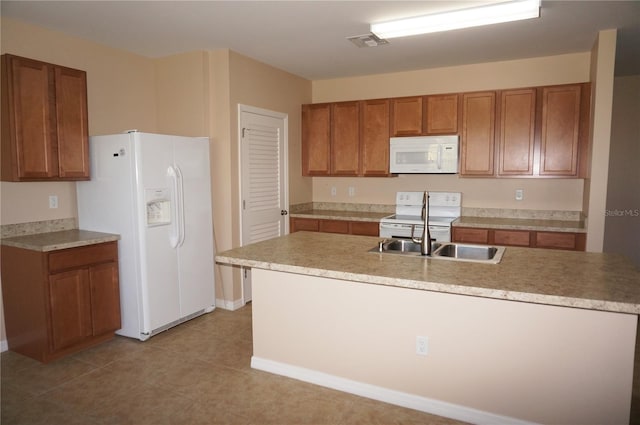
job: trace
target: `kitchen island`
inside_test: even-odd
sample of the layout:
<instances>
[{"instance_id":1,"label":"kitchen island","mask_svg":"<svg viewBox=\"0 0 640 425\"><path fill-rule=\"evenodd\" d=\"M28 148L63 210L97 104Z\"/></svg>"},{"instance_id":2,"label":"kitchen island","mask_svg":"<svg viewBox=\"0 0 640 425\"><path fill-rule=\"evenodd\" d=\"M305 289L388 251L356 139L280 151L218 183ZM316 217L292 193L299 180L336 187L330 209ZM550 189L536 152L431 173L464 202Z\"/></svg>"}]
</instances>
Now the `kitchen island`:
<instances>
[{"instance_id":1,"label":"kitchen island","mask_svg":"<svg viewBox=\"0 0 640 425\"><path fill-rule=\"evenodd\" d=\"M392 403L475 423L579 423L583 424L628 423L630 407L637 319L640 310L640 272L622 256L508 247L500 264L484 264L368 252L380 238L300 232L217 254L217 262L252 268L254 329L253 367Z\"/></svg>"}]
</instances>

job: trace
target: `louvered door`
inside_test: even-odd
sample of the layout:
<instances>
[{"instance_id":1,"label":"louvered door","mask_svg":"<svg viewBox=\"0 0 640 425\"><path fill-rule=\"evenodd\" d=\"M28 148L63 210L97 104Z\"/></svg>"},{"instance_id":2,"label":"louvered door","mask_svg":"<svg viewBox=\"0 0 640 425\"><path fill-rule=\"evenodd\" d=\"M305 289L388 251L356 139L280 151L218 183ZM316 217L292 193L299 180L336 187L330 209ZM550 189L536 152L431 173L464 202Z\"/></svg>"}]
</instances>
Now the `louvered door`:
<instances>
[{"instance_id":1,"label":"louvered door","mask_svg":"<svg viewBox=\"0 0 640 425\"><path fill-rule=\"evenodd\" d=\"M241 138L242 198L242 244L245 245L280 236L285 233L287 220L287 206L283 195L286 190L284 175L284 119L248 112L242 112L241 118L242 130Z\"/></svg>"}]
</instances>

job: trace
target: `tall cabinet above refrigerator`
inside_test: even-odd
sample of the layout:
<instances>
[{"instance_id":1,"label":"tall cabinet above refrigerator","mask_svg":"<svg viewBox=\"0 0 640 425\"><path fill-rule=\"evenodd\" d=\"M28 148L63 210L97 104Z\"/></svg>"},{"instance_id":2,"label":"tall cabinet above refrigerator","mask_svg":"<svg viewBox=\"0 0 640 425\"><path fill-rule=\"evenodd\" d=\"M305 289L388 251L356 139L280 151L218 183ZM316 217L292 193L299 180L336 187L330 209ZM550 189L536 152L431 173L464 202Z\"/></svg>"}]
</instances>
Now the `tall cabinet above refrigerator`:
<instances>
[{"instance_id":1,"label":"tall cabinet above refrigerator","mask_svg":"<svg viewBox=\"0 0 640 425\"><path fill-rule=\"evenodd\" d=\"M134 131L122 134L90 137L91 181L77 182L79 228L120 234L119 249L119 265L121 292L122 328L116 333L142 340L196 316L212 311L215 307L214 252L211 196L209 139L144 133Z\"/></svg>"}]
</instances>

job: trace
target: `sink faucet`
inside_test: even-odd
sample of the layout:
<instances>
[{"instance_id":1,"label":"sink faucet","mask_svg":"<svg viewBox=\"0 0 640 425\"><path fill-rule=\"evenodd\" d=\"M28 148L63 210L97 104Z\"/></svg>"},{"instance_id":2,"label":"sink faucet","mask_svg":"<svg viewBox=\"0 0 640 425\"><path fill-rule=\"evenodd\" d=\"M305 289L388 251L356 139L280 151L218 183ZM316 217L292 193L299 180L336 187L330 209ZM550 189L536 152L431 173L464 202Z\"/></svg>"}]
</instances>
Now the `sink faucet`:
<instances>
[{"instance_id":1,"label":"sink faucet","mask_svg":"<svg viewBox=\"0 0 640 425\"><path fill-rule=\"evenodd\" d=\"M424 228L422 238L418 238L414 236L415 226L416 225L412 226L412 234L411 238L413 242L421 244L421 255L431 255L432 248L431 241L430 233L428 224L429 218L429 196L428 191L425 191L423 199L422 214L421 218L422 218Z\"/></svg>"}]
</instances>

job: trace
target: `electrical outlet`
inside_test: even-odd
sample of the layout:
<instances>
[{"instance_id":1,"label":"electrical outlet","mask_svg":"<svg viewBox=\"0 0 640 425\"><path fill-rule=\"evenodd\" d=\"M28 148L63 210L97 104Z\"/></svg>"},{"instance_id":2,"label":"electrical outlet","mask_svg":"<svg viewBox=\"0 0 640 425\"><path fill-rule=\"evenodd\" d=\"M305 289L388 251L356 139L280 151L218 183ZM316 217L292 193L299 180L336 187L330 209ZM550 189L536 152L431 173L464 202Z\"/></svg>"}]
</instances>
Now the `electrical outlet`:
<instances>
[{"instance_id":1,"label":"electrical outlet","mask_svg":"<svg viewBox=\"0 0 640 425\"><path fill-rule=\"evenodd\" d=\"M424 336L417 336L416 339L416 354L426 356L428 353L428 337Z\"/></svg>"},{"instance_id":2,"label":"electrical outlet","mask_svg":"<svg viewBox=\"0 0 640 425\"><path fill-rule=\"evenodd\" d=\"M332 187L331 188L331 196L336 196L337 194L337 190L335 186L334 186Z\"/></svg>"},{"instance_id":3,"label":"electrical outlet","mask_svg":"<svg viewBox=\"0 0 640 425\"><path fill-rule=\"evenodd\" d=\"M355 187L351 186L349 186L348 189L348 196L351 197L355 196Z\"/></svg>"},{"instance_id":4,"label":"electrical outlet","mask_svg":"<svg viewBox=\"0 0 640 425\"><path fill-rule=\"evenodd\" d=\"M524 198L524 193L523 189L516 189L515 194L515 200L520 201L522 201Z\"/></svg>"},{"instance_id":5,"label":"electrical outlet","mask_svg":"<svg viewBox=\"0 0 640 425\"><path fill-rule=\"evenodd\" d=\"M50 195L49 198L49 208L52 209L58 208L58 199L57 195Z\"/></svg>"}]
</instances>

